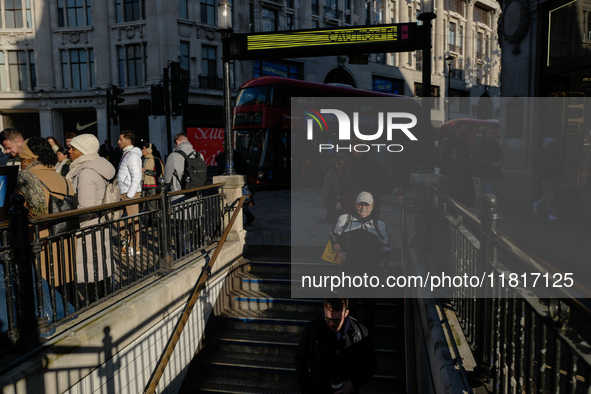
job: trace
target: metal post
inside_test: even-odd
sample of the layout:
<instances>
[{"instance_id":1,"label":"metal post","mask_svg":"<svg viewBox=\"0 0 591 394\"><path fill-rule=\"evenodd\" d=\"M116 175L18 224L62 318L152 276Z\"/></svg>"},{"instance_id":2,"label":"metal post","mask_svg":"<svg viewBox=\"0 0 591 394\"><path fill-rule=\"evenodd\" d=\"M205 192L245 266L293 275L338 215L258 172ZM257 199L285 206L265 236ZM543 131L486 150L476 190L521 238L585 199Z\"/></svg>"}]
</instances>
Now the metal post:
<instances>
[{"instance_id":1,"label":"metal post","mask_svg":"<svg viewBox=\"0 0 591 394\"><path fill-rule=\"evenodd\" d=\"M419 15L418 19L423 21L423 31L424 37L422 75L422 97L430 99L422 101L422 134L420 140L420 158L419 173L434 173L434 167L431 158L433 151L433 140L431 120L431 58L432 54L431 49L432 45L431 34L432 29L431 20L436 19L436 14L431 12L426 12Z\"/></svg>"},{"instance_id":2,"label":"metal post","mask_svg":"<svg viewBox=\"0 0 591 394\"><path fill-rule=\"evenodd\" d=\"M166 122L167 142L168 154L172 153L172 144L171 139L172 141L171 128L171 113L169 93L169 73L168 68L164 68L163 71L164 98L165 110Z\"/></svg>"},{"instance_id":3,"label":"metal post","mask_svg":"<svg viewBox=\"0 0 591 394\"><path fill-rule=\"evenodd\" d=\"M30 241L28 218L29 211L24 205L25 199L21 194L16 194L11 197L12 206L9 211L11 221L14 227L15 261L19 268L18 273L18 277L15 278L17 286L17 297L21 305L18 324L19 336L18 342L24 349L33 347L39 344L38 329L38 324L36 316L36 306L34 296L35 292L33 266L33 256ZM8 279L9 273L4 272Z\"/></svg>"},{"instance_id":4,"label":"metal post","mask_svg":"<svg viewBox=\"0 0 591 394\"><path fill-rule=\"evenodd\" d=\"M477 299L478 303L476 321L481 323L476 342L477 350L476 360L478 363L479 378L483 381L489 381L491 377L491 373L494 367L493 349L494 331L493 323L495 313L491 296L493 291L489 288L486 288L489 293L486 297ZM479 265L477 268L478 275L482 272L488 271L490 267L489 263L496 261L496 249L489 244L486 235L495 235L497 228L497 223L500 217L496 210L497 198L491 194L485 194L481 201L483 208L479 215L481 221Z\"/></svg>"},{"instance_id":5,"label":"metal post","mask_svg":"<svg viewBox=\"0 0 591 394\"><path fill-rule=\"evenodd\" d=\"M450 90L451 70L451 64L447 63L447 60L446 63L448 71L447 86L446 97L447 101L446 114L446 121L450 121L450 104L451 106L450 97Z\"/></svg>"},{"instance_id":6,"label":"metal post","mask_svg":"<svg viewBox=\"0 0 591 394\"><path fill-rule=\"evenodd\" d=\"M227 55L227 50L229 35L232 30L226 28L222 34L223 50L223 89L225 124L225 146L226 168L223 175L235 175L233 155L234 147L234 142L232 124L232 109L231 102L230 79L230 64Z\"/></svg>"},{"instance_id":7,"label":"metal post","mask_svg":"<svg viewBox=\"0 0 591 394\"><path fill-rule=\"evenodd\" d=\"M164 178L159 178L159 191L161 194L161 206L162 220L160 230L160 237L161 267L159 268L168 269L172 269L171 242L171 235L169 209L169 203L166 182Z\"/></svg>"}]
</instances>

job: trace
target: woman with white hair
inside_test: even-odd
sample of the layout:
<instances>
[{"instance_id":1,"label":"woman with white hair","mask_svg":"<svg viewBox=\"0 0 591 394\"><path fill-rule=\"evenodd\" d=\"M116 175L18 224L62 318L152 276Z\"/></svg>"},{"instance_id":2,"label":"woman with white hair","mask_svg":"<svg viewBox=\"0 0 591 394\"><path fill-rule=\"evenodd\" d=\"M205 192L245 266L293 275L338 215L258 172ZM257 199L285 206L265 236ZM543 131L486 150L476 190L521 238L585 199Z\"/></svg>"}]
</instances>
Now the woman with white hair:
<instances>
[{"instance_id":1,"label":"woman with white hair","mask_svg":"<svg viewBox=\"0 0 591 394\"><path fill-rule=\"evenodd\" d=\"M87 208L101 205L106 191L107 184L115 175L116 171L112 164L104 158L100 157L98 153L100 145L98 139L90 134L83 134L75 137L71 140L69 153L72 160L69 173L65 177L72 182L78 197L78 208ZM88 292L88 301L96 300L96 294L100 297L104 296L104 285L103 281L108 280L112 273L110 254L110 237L109 230L96 226L100 223L98 214L92 213L80 217L81 235L77 239L76 256L77 280L79 284L89 283ZM80 292L86 300L86 289L81 289ZM96 261L92 260L95 252L97 257ZM93 285L98 281L98 287ZM106 266L106 273L103 271Z\"/></svg>"}]
</instances>

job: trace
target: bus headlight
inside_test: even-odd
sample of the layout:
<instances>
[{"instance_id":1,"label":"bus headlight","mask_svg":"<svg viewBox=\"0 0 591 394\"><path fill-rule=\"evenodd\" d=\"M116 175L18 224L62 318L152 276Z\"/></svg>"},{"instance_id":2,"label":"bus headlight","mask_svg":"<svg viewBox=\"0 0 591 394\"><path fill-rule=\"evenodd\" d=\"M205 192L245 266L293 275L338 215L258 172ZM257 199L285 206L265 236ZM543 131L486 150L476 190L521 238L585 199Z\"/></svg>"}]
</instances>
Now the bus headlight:
<instances>
[{"instance_id":1,"label":"bus headlight","mask_svg":"<svg viewBox=\"0 0 591 394\"><path fill-rule=\"evenodd\" d=\"M257 174L257 178L261 180L265 177L265 173L263 171L259 171Z\"/></svg>"}]
</instances>

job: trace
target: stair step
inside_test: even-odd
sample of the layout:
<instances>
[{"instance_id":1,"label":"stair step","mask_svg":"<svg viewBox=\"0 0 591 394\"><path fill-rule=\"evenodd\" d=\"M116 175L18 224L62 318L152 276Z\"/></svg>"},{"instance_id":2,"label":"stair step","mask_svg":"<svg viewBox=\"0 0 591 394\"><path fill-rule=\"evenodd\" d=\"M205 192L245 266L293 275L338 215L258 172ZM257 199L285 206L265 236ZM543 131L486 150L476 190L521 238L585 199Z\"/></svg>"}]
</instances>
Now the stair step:
<instances>
[{"instance_id":1,"label":"stair step","mask_svg":"<svg viewBox=\"0 0 591 394\"><path fill-rule=\"evenodd\" d=\"M242 379L227 377L221 377L211 376L206 381L191 386L192 392L238 393L282 394L295 394L300 392L298 384L294 387L293 382L269 382L258 380Z\"/></svg>"}]
</instances>

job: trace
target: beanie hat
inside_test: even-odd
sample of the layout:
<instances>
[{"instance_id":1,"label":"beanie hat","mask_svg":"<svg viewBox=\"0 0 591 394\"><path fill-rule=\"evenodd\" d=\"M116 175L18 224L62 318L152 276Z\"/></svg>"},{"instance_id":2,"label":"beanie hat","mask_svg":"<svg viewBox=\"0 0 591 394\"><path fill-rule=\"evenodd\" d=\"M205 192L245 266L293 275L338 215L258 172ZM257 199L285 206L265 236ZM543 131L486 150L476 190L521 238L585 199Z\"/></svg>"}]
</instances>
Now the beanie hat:
<instances>
[{"instance_id":1,"label":"beanie hat","mask_svg":"<svg viewBox=\"0 0 591 394\"><path fill-rule=\"evenodd\" d=\"M98 153L100 146L98 139L94 135L90 134L83 134L75 137L70 141L70 145L74 147L78 150L84 155L89 154Z\"/></svg>"}]
</instances>

